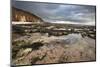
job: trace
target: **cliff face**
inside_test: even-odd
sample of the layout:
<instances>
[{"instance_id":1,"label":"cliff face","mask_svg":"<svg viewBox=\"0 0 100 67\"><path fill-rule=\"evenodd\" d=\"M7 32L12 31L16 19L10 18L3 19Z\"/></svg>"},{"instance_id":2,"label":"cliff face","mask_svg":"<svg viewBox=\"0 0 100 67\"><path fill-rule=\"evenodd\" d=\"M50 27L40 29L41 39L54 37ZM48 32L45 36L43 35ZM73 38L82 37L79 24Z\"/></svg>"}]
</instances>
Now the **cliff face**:
<instances>
[{"instance_id":1,"label":"cliff face","mask_svg":"<svg viewBox=\"0 0 100 67\"><path fill-rule=\"evenodd\" d=\"M44 21L39 17L31 13L17 8L13 7L12 8L12 21L25 22L32 22L39 23Z\"/></svg>"}]
</instances>

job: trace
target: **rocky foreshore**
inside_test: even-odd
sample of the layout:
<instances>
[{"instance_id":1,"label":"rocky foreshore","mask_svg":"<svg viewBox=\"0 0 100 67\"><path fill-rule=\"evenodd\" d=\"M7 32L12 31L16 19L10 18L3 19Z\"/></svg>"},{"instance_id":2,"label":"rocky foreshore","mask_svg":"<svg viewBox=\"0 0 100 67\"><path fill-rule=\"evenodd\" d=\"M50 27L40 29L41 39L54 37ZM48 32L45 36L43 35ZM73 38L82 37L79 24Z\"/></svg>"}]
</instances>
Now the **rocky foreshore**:
<instances>
[{"instance_id":1,"label":"rocky foreshore","mask_svg":"<svg viewBox=\"0 0 100 67\"><path fill-rule=\"evenodd\" d=\"M73 27L73 25L68 27L69 26L65 26L61 25L61 27L58 23L58 25L51 25L37 24L28 24L30 25L26 24L28 25L23 24L19 25L15 25L11 26L13 27L13 32L22 33L35 33L36 32L41 33L45 33L49 35L50 36L54 35L52 36L58 36L67 35L73 33L80 33L82 36L83 37L87 36L88 37L95 39L96 38L96 34L95 27L93 26L86 26L80 27L82 26L78 27Z\"/></svg>"},{"instance_id":2,"label":"rocky foreshore","mask_svg":"<svg viewBox=\"0 0 100 67\"><path fill-rule=\"evenodd\" d=\"M13 28L11 29L13 30L12 33L12 63L16 65L25 65L42 64L60 63L71 62L88 61L95 61L96 59L96 54L95 40L96 34L95 27L91 26L79 27L70 26L56 25L32 24L33 25L27 24L28 25L21 24L23 25L12 25Z\"/></svg>"}]
</instances>

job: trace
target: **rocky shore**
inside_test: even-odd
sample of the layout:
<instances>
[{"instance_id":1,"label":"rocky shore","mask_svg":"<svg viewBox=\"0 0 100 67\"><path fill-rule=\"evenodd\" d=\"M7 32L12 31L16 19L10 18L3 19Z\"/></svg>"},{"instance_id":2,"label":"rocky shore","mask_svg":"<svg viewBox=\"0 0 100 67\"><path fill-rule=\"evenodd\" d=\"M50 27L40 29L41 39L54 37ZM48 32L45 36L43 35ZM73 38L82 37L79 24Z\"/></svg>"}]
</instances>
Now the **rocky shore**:
<instances>
[{"instance_id":1,"label":"rocky shore","mask_svg":"<svg viewBox=\"0 0 100 67\"><path fill-rule=\"evenodd\" d=\"M43 64L59 63L72 62L89 61L94 61L96 60L95 51L95 38L93 38L86 36L82 37L84 36L80 33L70 33L70 30L69 32L65 32L65 34L62 30L61 32L57 31L58 32L53 34L54 31L53 31L49 33L48 32L50 31L46 31L45 33L45 27L42 26L42 29L40 25L38 26L37 27L32 25L34 29L31 29L35 31L33 32L28 32L28 31L27 29L27 33L22 27L26 28L24 27L26 26L22 26L18 28L18 27L12 29L14 30L12 36L13 34L12 41L12 63L16 65L26 65ZM52 30L53 26L51 27L46 27L47 30L47 28ZM28 28L27 25L26 27ZM15 31L18 30L17 32ZM90 35L92 34L87 34Z\"/></svg>"}]
</instances>

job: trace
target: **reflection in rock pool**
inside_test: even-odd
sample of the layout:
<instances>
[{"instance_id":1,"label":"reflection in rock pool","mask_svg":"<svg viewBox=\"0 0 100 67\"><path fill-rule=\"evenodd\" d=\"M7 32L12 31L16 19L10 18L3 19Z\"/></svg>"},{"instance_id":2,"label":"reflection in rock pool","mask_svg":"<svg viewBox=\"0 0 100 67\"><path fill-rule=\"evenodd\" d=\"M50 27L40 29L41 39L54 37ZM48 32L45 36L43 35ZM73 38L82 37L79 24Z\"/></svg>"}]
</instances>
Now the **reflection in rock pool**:
<instances>
[{"instance_id":1,"label":"reflection in rock pool","mask_svg":"<svg viewBox=\"0 0 100 67\"><path fill-rule=\"evenodd\" d=\"M81 34L73 34L75 33L67 35L61 36L60 35L58 40L61 42L63 42L67 44L74 44L80 40L82 39L82 38Z\"/></svg>"}]
</instances>

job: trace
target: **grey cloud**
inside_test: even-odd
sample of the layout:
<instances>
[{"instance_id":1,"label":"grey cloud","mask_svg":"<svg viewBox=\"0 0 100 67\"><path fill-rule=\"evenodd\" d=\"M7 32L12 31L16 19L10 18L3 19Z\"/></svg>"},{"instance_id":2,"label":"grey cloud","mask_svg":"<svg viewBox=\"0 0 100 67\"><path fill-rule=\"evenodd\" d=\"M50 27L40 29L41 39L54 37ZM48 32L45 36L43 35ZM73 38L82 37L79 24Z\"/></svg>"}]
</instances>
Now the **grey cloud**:
<instances>
[{"instance_id":1,"label":"grey cloud","mask_svg":"<svg viewBox=\"0 0 100 67\"><path fill-rule=\"evenodd\" d=\"M37 15L38 16L39 16L44 19L44 20L49 22L54 21L69 21L73 22L77 23L75 22L81 23L94 22L95 24L95 14L96 10L95 12L96 7L95 6L91 6L83 5L85 6L81 5L75 5L65 4L67 5L61 4L57 4L43 3L30 2L20 1L15 1L13 2L13 6L14 6L21 9L25 10Z\"/></svg>"}]
</instances>

